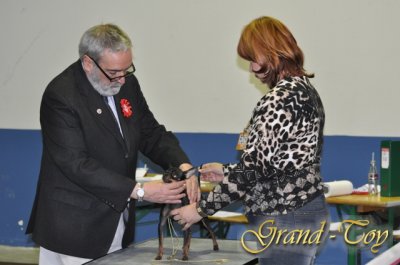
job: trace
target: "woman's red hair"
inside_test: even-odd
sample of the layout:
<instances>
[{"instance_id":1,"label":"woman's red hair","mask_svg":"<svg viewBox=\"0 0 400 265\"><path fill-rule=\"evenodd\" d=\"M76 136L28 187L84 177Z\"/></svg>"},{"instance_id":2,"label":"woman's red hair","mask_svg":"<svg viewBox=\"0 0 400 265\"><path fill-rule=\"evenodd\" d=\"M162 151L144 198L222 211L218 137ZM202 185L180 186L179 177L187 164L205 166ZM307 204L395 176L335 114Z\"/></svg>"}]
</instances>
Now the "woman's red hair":
<instances>
[{"instance_id":1,"label":"woman's red hair","mask_svg":"<svg viewBox=\"0 0 400 265\"><path fill-rule=\"evenodd\" d=\"M303 67L304 61L304 56L295 39L287 27L278 20L271 17L261 17L251 21L243 30L238 45L237 49L239 56L246 60L259 64L261 67L260 73L265 73L265 77L262 81L266 83L271 87L275 86L280 79L290 76L304 76L313 77L313 74L307 74Z\"/></svg>"}]
</instances>

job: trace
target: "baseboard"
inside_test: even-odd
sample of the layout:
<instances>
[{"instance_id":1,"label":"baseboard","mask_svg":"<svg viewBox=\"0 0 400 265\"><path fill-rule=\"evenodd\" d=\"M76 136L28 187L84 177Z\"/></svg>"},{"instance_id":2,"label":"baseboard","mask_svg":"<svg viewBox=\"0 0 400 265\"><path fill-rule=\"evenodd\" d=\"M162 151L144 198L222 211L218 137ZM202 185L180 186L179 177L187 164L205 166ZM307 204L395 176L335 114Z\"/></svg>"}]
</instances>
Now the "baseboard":
<instances>
[{"instance_id":1,"label":"baseboard","mask_svg":"<svg viewBox=\"0 0 400 265\"><path fill-rule=\"evenodd\" d=\"M12 246L0 245L0 262L20 263L25 264L38 264L39 254L39 248L37 247L18 247Z\"/></svg>"}]
</instances>

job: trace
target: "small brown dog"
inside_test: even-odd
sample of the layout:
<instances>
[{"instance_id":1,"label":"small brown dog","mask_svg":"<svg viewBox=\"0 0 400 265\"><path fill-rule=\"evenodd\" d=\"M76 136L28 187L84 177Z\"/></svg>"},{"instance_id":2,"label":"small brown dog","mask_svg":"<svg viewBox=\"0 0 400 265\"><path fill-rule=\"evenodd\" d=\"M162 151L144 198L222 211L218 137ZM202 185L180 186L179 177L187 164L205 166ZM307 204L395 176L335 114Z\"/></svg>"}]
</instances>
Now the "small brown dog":
<instances>
[{"instance_id":1,"label":"small brown dog","mask_svg":"<svg viewBox=\"0 0 400 265\"><path fill-rule=\"evenodd\" d=\"M161 260L163 255L163 232L171 211L174 209L190 204L187 196L182 199L182 204L164 204L161 206L159 222L158 226L159 246L158 254L155 259L157 260ZM182 172L179 168L172 168L163 173L163 180L165 183L169 183L173 181L178 181L185 180L187 176L189 176L197 174L197 168L193 168L187 171ZM188 260L191 236L191 230L189 227L184 233L183 253L182 260ZM214 233L211 228L209 222L207 218L203 218L201 221L202 223L209 233L212 239L213 245L213 250L215 251L219 250L218 244Z\"/></svg>"}]
</instances>

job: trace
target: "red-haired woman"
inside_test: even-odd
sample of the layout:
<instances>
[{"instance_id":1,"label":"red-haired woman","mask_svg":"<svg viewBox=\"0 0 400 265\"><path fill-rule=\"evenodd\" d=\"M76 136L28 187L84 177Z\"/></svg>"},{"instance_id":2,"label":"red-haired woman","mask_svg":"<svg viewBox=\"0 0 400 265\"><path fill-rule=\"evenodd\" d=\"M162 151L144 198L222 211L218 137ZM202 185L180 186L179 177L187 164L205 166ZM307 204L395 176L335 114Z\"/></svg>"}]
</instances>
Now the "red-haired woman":
<instances>
[{"instance_id":1,"label":"red-haired woman","mask_svg":"<svg viewBox=\"0 0 400 265\"><path fill-rule=\"evenodd\" d=\"M259 100L250 119L249 136L239 163L222 165L218 163L205 164L201 171L203 179L220 182L209 195L198 203L174 211L174 219L187 227L207 215L211 215L236 200L244 200L245 212L251 227L258 227L267 220L273 220L268 225L283 231L280 240L276 237L274 242L259 255L259 264L313 264L318 249L326 237L329 224L329 215L324 196L320 171L320 161L323 139L323 132L325 115L322 102L317 92L309 80L314 74L307 73L303 67L304 56L295 39L286 26L276 19L269 17L261 17L254 20L243 29L237 49L239 56L250 62L250 71L264 83L269 86L270 91ZM319 241L309 240L310 244L303 244L304 236L300 239L298 229L310 234L319 230L324 231ZM269 234L269 229L264 225L263 235Z\"/></svg>"}]
</instances>

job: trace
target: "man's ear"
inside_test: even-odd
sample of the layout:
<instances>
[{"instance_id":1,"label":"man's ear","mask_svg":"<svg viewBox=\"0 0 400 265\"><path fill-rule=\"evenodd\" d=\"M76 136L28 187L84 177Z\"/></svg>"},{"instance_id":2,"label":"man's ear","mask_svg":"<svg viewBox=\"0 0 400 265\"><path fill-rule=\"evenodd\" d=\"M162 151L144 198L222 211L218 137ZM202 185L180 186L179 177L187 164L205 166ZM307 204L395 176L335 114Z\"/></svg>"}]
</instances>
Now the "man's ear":
<instances>
[{"instance_id":1,"label":"man's ear","mask_svg":"<svg viewBox=\"0 0 400 265\"><path fill-rule=\"evenodd\" d=\"M93 67L93 63L91 59L86 55L83 55L81 59L82 63L82 66L83 68L86 73L90 73L92 71Z\"/></svg>"}]
</instances>

